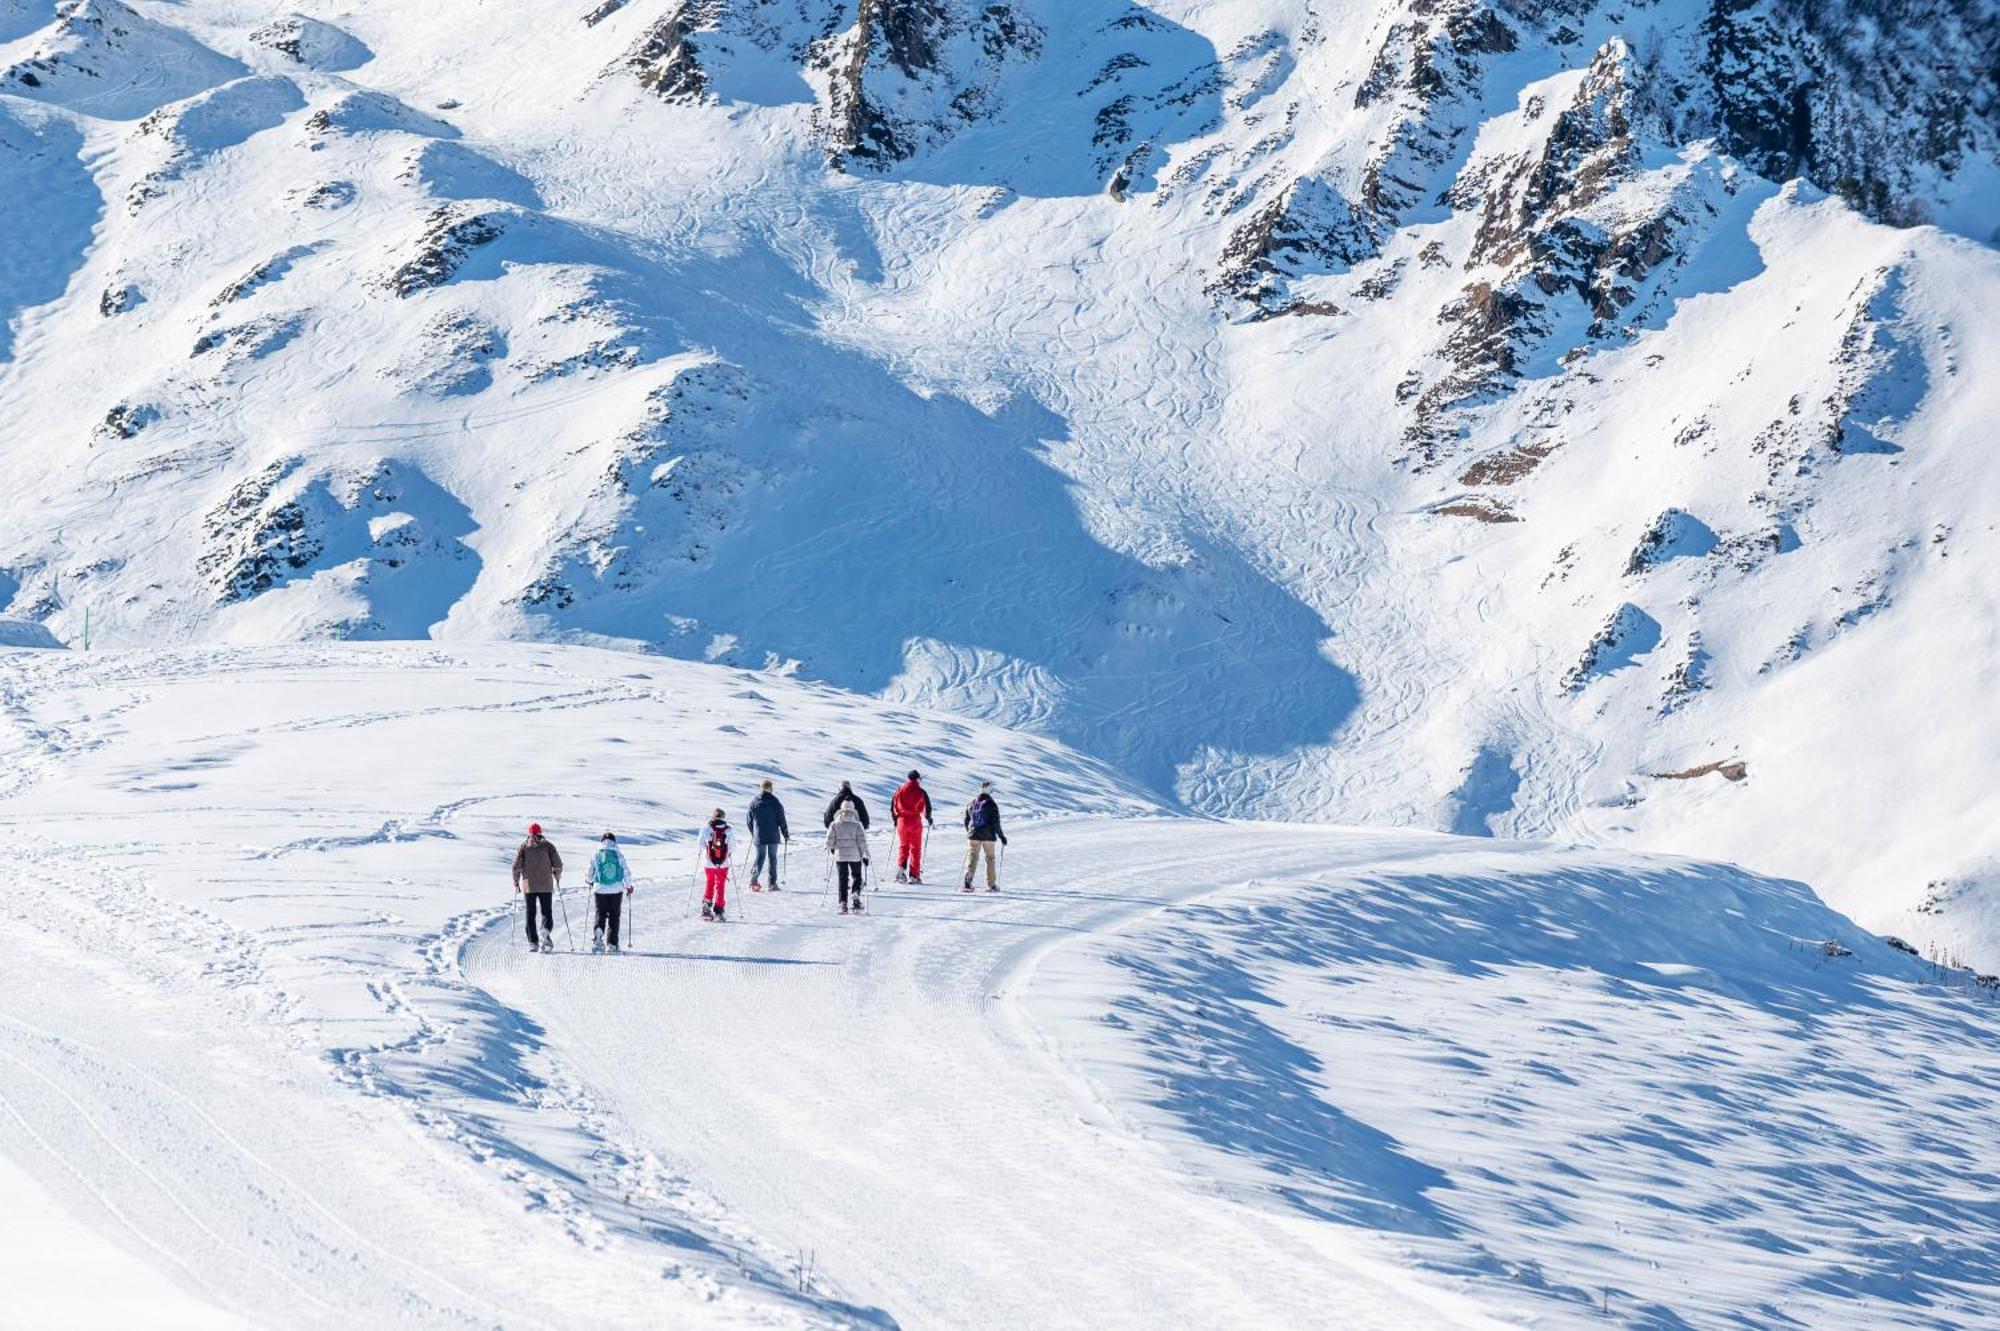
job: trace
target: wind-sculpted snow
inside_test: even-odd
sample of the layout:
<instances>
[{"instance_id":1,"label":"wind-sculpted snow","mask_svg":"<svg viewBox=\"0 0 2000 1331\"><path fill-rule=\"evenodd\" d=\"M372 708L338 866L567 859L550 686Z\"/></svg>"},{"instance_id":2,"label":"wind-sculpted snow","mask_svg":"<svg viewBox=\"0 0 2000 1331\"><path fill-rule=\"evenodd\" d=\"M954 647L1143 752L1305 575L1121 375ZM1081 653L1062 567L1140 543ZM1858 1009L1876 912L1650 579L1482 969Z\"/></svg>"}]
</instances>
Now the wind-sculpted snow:
<instances>
[{"instance_id":1,"label":"wind-sculpted snow","mask_svg":"<svg viewBox=\"0 0 2000 1331\"><path fill-rule=\"evenodd\" d=\"M1613 866L1588 854L1551 854L1548 866L1520 873L1505 861L1403 859L1372 869L1276 880L1172 910L1128 936L1057 954L1037 974L1033 998L1091 1052L1078 1068L1112 1101L1147 1100L1139 1125L1165 1128L1224 1193L1399 1232L1421 1261L1492 1287L1498 1309L1562 1319L1600 1315L1647 1326L1801 1323L1928 1327L1984 1325L2000 1282L1992 1161L1968 1144L1990 1133L2000 1089L1988 1056L2000 1011L1993 997L1855 930L1801 886L1683 862ZM1086 1036L1078 993L1115 995Z\"/></svg>"},{"instance_id":2,"label":"wind-sculpted snow","mask_svg":"<svg viewBox=\"0 0 2000 1331\"><path fill-rule=\"evenodd\" d=\"M23 312L59 297L85 258L90 230L103 209L103 201L81 157L83 137L73 124L34 107L0 102L0 225L11 234L8 243L0 247L0 365L13 359L17 324ZM30 224L29 201L43 225Z\"/></svg>"}]
</instances>

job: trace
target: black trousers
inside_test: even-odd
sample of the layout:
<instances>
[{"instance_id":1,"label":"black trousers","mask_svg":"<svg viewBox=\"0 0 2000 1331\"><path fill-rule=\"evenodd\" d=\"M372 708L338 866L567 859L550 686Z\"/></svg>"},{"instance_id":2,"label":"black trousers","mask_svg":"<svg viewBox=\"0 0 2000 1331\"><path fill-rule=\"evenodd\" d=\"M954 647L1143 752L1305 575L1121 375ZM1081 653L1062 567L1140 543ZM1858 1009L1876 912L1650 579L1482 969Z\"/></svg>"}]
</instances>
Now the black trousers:
<instances>
[{"instance_id":1,"label":"black trousers","mask_svg":"<svg viewBox=\"0 0 2000 1331\"><path fill-rule=\"evenodd\" d=\"M839 898L842 905L848 904L850 889L855 901L859 901L862 892L863 864L858 862L837 861Z\"/></svg>"},{"instance_id":2,"label":"black trousers","mask_svg":"<svg viewBox=\"0 0 2000 1331\"><path fill-rule=\"evenodd\" d=\"M593 894L595 904L593 930L604 934L604 941L613 947L619 945L619 928L622 909L623 891L608 893L598 892Z\"/></svg>"},{"instance_id":3,"label":"black trousers","mask_svg":"<svg viewBox=\"0 0 2000 1331\"><path fill-rule=\"evenodd\" d=\"M539 908L541 927L553 941L553 892L525 892L526 910L526 932L531 946L539 945L540 937L537 930L536 913Z\"/></svg>"}]
</instances>

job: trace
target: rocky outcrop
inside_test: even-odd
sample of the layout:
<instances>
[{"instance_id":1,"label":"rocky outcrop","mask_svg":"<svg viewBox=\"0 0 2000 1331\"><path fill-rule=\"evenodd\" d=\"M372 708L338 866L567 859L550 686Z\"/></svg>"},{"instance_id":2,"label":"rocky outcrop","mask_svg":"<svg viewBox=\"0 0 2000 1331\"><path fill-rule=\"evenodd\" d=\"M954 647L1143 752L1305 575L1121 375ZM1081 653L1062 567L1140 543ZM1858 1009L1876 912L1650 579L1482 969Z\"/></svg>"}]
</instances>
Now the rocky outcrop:
<instances>
[{"instance_id":1,"label":"rocky outcrop","mask_svg":"<svg viewBox=\"0 0 2000 1331\"><path fill-rule=\"evenodd\" d=\"M1895 0L1712 0L1701 28L1701 83L1687 90L1695 107L1707 101L1723 148L1774 181L1801 175L1881 220L1901 225L1926 220L1928 196L1945 180L2000 151L2000 88L1991 73L2000 67L2000 12L1987 0L1941 0L1914 7Z\"/></svg>"},{"instance_id":2,"label":"rocky outcrop","mask_svg":"<svg viewBox=\"0 0 2000 1331\"><path fill-rule=\"evenodd\" d=\"M843 168L881 168L909 158L997 109L1000 82L1009 68L1038 56L1044 35L1041 27L1006 0L858 0L853 26L822 44L818 58L829 79L825 122L826 148L832 162Z\"/></svg>"},{"instance_id":3,"label":"rocky outcrop","mask_svg":"<svg viewBox=\"0 0 2000 1331\"><path fill-rule=\"evenodd\" d=\"M389 274L384 283L393 294L404 298L449 282L473 252L500 239L515 216L511 213L456 204L436 208L428 217L413 254Z\"/></svg>"},{"instance_id":4,"label":"rocky outcrop","mask_svg":"<svg viewBox=\"0 0 2000 1331\"><path fill-rule=\"evenodd\" d=\"M367 47L347 32L324 21L297 14L290 14L267 23L251 33L251 41L301 66L322 71L338 71L352 69L366 62L372 56Z\"/></svg>"},{"instance_id":5,"label":"rocky outcrop","mask_svg":"<svg viewBox=\"0 0 2000 1331\"><path fill-rule=\"evenodd\" d=\"M1633 604L1627 603L1618 607L1592 638L1561 682L1562 689L1570 694L1580 693L1592 680L1624 667L1659 645L1662 627L1653 617Z\"/></svg>"},{"instance_id":6,"label":"rocky outcrop","mask_svg":"<svg viewBox=\"0 0 2000 1331\"><path fill-rule=\"evenodd\" d=\"M685 0L657 22L650 26L626 57L626 63L644 87L668 101L700 100L708 92L710 80L695 47L696 33L715 30L726 14L726 0ZM600 14L586 21L595 22L607 15Z\"/></svg>"},{"instance_id":7,"label":"rocky outcrop","mask_svg":"<svg viewBox=\"0 0 2000 1331\"><path fill-rule=\"evenodd\" d=\"M1342 272L1377 252L1377 238L1351 204L1326 182L1309 176L1295 181L1277 198L1262 207L1233 232L1225 248L1218 276L1211 289L1248 303L1265 316L1290 312L1300 303L1291 291L1291 282L1298 277Z\"/></svg>"},{"instance_id":8,"label":"rocky outcrop","mask_svg":"<svg viewBox=\"0 0 2000 1331\"><path fill-rule=\"evenodd\" d=\"M1519 39L1515 29L1494 8L1478 0L1419 0L1409 6L1405 16L1388 27L1366 76L1355 91L1354 106L1363 111L1383 104L1396 108L1387 130L1377 138L1362 171L1358 205L1371 220L1393 224L1409 209L1433 195L1433 176L1453 158L1472 125L1466 108L1476 100L1485 59L1515 50Z\"/></svg>"},{"instance_id":9,"label":"rocky outcrop","mask_svg":"<svg viewBox=\"0 0 2000 1331\"><path fill-rule=\"evenodd\" d=\"M307 531L305 508L296 500L277 497L279 486L303 465L301 458L287 458L273 462L257 474L239 483L203 518L203 548L196 562L197 571L212 589L217 605L233 604L267 591L290 573L308 567L321 551L321 546Z\"/></svg>"}]
</instances>

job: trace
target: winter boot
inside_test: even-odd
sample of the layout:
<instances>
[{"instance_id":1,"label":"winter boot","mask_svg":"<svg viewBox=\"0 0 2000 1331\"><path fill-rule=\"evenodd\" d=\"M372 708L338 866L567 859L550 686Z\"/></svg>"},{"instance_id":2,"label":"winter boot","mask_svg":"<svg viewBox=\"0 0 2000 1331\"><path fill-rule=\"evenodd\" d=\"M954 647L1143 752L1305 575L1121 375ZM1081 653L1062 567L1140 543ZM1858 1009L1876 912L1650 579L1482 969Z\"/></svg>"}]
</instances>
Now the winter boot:
<instances>
[{"instance_id":1,"label":"winter boot","mask_svg":"<svg viewBox=\"0 0 2000 1331\"><path fill-rule=\"evenodd\" d=\"M553 953L554 949L553 945L553 941L551 937L544 937L541 947L541 951L545 953Z\"/></svg>"},{"instance_id":2,"label":"winter boot","mask_svg":"<svg viewBox=\"0 0 2000 1331\"><path fill-rule=\"evenodd\" d=\"M857 894L852 903L852 913L862 913L863 906L861 897Z\"/></svg>"},{"instance_id":3,"label":"winter boot","mask_svg":"<svg viewBox=\"0 0 2000 1331\"><path fill-rule=\"evenodd\" d=\"M850 914L850 907L844 900L839 906L839 914L844 916Z\"/></svg>"},{"instance_id":4,"label":"winter boot","mask_svg":"<svg viewBox=\"0 0 2000 1331\"><path fill-rule=\"evenodd\" d=\"M894 880L899 884L905 884L909 882L909 878L906 869L899 867Z\"/></svg>"},{"instance_id":5,"label":"winter boot","mask_svg":"<svg viewBox=\"0 0 2000 1331\"><path fill-rule=\"evenodd\" d=\"M616 943L607 943L606 950L612 954L616 954L620 952L620 945Z\"/></svg>"},{"instance_id":6,"label":"winter boot","mask_svg":"<svg viewBox=\"0 0 2000 1331\"><path fill-rule=\"evenodd\" d=\"M701 914L702 919L712 921L716 915L713 904L705 900L702 905Z\"/></svg>"},{"instance_id":7,"label":"winter boot","mask_svg":"<svg viewBox=\"0 0 2000 1331\"><path fill-rule=\"evenodd\" d=\"M998 893L1000 890L997 885L989 885L986 890L989 893Z\"/></svg>"},{"instance_id":8,"label":"winter boot","mask_svg":"<svg viewBox=\"0 0 2000 1331\"><path fill-rule=\"evenodd\" d=\"M749 885L749 889L756 892L760 892L764 890L763 886L759 880L753 878Z\"/></svg>"},{"instance_id":9,"label":"winter boot","mask_svg":"<svg viewBox=\"0 0 2000 1331\"><path fill-rule=\"evenodd\" d=\"M909 885L919 886L923 885L923 881L920 875L916 874L911 874L908 879Z\"/></svg>"},{"instance_id":10,"label":"winter boot","mask_svg":"<svg viewBox=\"0 0 2000 1331\"><path fill-rule=\"evenodd\" d=\"M974 892L973 883L971 877L966 877L962 884L962 892L969 893Z\"/></svg>"},{"instance_id":11,"label":"winter boot","mask_svg":"<svg viewBox=\"0 0 2000 1331\"><path fill-rule=\"evenodd\" d=\"M712 919L716 922L726 922L726 916L723 909L718 908L713 911Z\"/></svg>"}]
</instances>

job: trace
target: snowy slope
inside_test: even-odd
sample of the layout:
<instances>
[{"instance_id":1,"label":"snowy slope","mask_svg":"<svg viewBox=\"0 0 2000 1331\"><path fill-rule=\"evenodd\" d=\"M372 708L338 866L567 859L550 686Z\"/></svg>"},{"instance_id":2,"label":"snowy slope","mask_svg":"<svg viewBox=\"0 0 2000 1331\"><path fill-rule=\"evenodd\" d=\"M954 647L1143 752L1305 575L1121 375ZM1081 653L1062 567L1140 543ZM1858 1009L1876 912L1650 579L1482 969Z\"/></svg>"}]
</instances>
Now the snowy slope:
<instances>
[{"instance_id":1,"label":"snowy slope","mask_svg":"<svg viewBox=\"0 0 2000 1331\"><path fill-rule=\"evenodd\" d=\"M96 1254L88 1295L6 1247L11 1318L49 1307L111 1322L137 1298L188 1324L317 1325L1158 1325L1308 1324L1403 1326L1584 1323L1606 1296L1622 1323L1983 1326L1997 1297L1992 994L1887 947L1792 884L1693 861L1407 833L1170 817L1087 757L982 724L729 668L558 646L328 645L170 652L12 652L0 658L7 785L0 801L19 863L0 976L0 1166L78 1255ZM1000 896L880 889L858 920L826 911L810 847L820 793L847 775L874 801L914 761L944 806L984 775L998 779L1012 837ZM618 828L639 878L630 956L526 955L504 871L522 822L539 817L574 862L602 827ZM693 827L714 802L736 812L761 775L780 783L797 835L786 893L738 896L729 926L687 918ZM930 877L949 882L954 844L941 828Z\"/></svg>"},{"instance_id":2,"label":"snowy slope","mask_svg":"<svg viewBox=\"0 0 2000 1331\"><path fill-rule=\"evenodd\" d=\"M1894 10L1879 4L1277 3L1273 0L633 0L508 16L474 5L11 0L0 23L0 423L11 483L0 513L0 608L75 640L143 644L346 638L569 639L797 672L846 688L1036 730L1120 767L1158 796L1216 813L1597 838L1726 856L1807 879L1870 923L1994 960L1994 630L1991 449L2000 169L1990 80L2000 23L1989 0Z\"/></svg>"}]
</instances>

